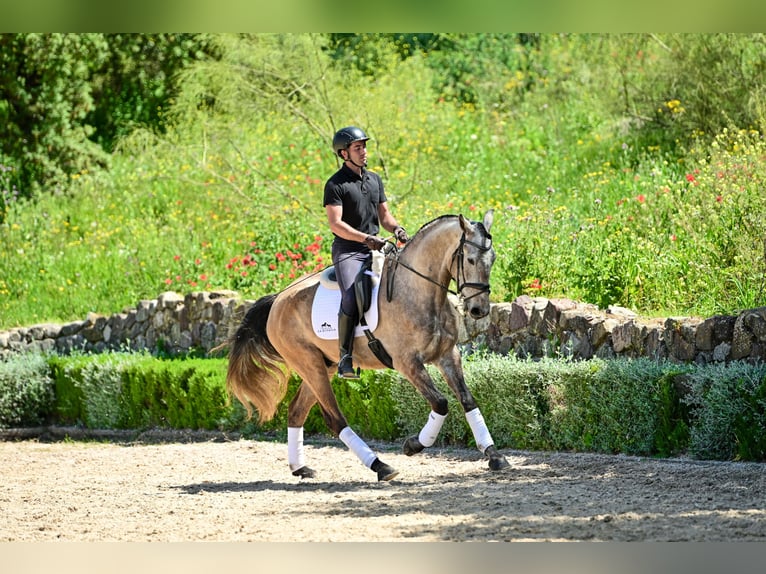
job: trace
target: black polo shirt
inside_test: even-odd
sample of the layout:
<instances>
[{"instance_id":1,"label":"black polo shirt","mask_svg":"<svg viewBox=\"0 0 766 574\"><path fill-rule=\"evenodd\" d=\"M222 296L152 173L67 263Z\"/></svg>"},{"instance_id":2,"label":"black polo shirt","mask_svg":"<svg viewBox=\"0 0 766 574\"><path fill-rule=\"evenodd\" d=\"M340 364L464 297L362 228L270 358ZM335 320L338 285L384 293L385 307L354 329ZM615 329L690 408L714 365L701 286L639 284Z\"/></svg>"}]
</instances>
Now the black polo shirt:
<instances>
[{"instance_id":1,"label":"black polo shirt","mask_svg":"<svg viewBox=\"0 0 766 574\"><path fill-rule=\"evenodd\" d=\"M354 228L368 235L377 235L379 230L378 205L387 201L382 180L376 173L363 169L361 177L344 164L325 184L323 205L339 205L343 207L342 221ZM335 241L341 243L351 243L359 246L357 242L349 242L335 235Z\"/></svg>"}]
</instances>

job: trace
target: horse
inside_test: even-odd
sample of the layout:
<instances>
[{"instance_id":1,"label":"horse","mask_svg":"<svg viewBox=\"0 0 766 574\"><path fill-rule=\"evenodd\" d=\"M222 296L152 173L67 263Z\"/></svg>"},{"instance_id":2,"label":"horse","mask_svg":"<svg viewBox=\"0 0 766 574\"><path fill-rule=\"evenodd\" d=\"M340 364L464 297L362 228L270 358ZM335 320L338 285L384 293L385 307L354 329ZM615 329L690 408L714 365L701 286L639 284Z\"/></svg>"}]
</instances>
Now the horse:
<instances>
[{"instance_id":1,"label":"horse","mask_svg":"<svg viewBox=\"0 0 766 574\"><path fill-rule=\"evenodd\" d=\"M387 239L386 259L380 276L380 294L378 298L378 322L372 338L387 354L385 363L372 351L374 344L360 345L360 335L355 336L354 361L362 369L393 368L409 380L430 405L429 418L418 435L407 438L403 445L404 454L411 456L434 444L448 412L448 401L435 385L426 368L427 363L435 365L460 402L478 448L489 460L489 470L498 471L510 465L497 449L477 404L465 382L458 343L460 312L447 294L457 295L462 311L477 321L490 313L490 272L496 256L490 233L494 213L489 209L481 222L472 221L462 215L443 215L425 224L400 248ZM339 407L330 383L338 362L338 340L319 338L311 323L312 303L320 283L317 276L305 276L279 292L256 299L227 343L229 349L226 385L229 392L243 404L249 418L256 409L261 423L271 420L287 392L287 381L293 371L302 380L288 408L287 432L288 464L293 475L302 479L315 477L317 472L306 464L303 446L303 426L311 408L318 404L327 427L382 481L391 480L399 474L394 468L380 460L375 452L350 428ZM456 293L449 288L453 279L456 283Z\"/></svg>"}]
</instances>

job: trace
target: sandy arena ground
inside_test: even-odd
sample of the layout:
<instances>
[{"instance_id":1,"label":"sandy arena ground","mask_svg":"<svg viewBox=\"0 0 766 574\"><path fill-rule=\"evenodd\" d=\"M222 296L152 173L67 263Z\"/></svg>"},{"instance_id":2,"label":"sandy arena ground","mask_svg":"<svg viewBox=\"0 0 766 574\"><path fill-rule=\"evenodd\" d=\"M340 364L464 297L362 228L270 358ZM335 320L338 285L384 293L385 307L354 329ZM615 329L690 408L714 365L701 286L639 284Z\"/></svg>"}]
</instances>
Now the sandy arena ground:
<instances>
[{"instance_id":1,"label":"sandy arena ground","mask_svg":"<svg viewBox=\"0 0 766 574\"><path fill-rule=\"evenodd\" d=\"M0 541L14 541L382 541L766 541L766 464L705 462L682 459L661 460L607 455L505 451L512 468L493 474L477 450L432 448L411 458L402 454L399 444L371 443L383 459L401 472L395 480L383 484L338 441L307 438L306 462L318 472L316 479L298 480L288 472L285 443L239 439L220 439L162 442L141 440L137 442L8 440L0 442Z\"/></svg>"}]
</instances>

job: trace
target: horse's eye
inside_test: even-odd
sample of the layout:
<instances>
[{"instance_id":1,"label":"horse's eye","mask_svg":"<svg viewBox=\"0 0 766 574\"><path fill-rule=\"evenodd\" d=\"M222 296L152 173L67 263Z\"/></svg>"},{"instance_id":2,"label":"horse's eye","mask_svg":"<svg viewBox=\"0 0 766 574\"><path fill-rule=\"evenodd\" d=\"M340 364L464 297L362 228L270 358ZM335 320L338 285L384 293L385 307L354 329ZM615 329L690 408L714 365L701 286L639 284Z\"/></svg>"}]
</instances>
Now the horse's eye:
<instances>
[{"instance_id":1,"label":"horse's eye","mask_svg":"<svg viewBox=\"0 0 766 574\"><path fill-rule=\"evenodd\" d=\"M467 260L469 264L474 265L475 265L475 259L469 257Z\"/></svg>"}]
</instances>

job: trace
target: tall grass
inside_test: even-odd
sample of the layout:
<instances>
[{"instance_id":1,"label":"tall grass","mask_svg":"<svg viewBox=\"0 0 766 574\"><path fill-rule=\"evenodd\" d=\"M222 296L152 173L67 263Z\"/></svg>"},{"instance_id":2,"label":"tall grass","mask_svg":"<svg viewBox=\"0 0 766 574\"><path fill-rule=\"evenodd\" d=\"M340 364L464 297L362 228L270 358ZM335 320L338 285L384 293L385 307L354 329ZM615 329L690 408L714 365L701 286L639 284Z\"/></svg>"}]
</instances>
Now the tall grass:
<instances>
[{"instance_id":1,"label":"tall grass","mask_svg":"<svg viewBox=\"0 0 766 574\"><path fill-rule=\"evenodd\" d=\"M42 322L80 319L89 311L110 313L166 290L234 289L249 298L280 289L295 277L328 265L331 239L322 208L323 183L338 166L329 145L333 132L347 123L360 125L370 134L370 167L382 174L393 213L411 233L439 214L460 212L478 219L487 208L496 209L493 233L498 259L493 276L493 297L500 302L524 293L570 297L604 306L617 303L647 314L717 314L764 304L766 176L766 145L757 126L734 124L713 134L692 133L683 121L697 110L693 93L688 103L667 91L656 94L656 122L631 112L639 98L624 96L626 83L669 77L669 57L659 44L635 46L611 38L548 37L539 53L519 53L519 68L480 78L474 103L462 104L443 98L431 54L417 54L402 61L393 49L380 48L374 77L331 61L322 35L260 35L243 38L219 36L223 60L189 69L163 137L139 130L120 142L109 172L76 174L66 194L39 196L34 203L21 203L8 194L0 236L0 328ZM690 137L679 141L679 128Z\"/></svg>"}]
</instances>

